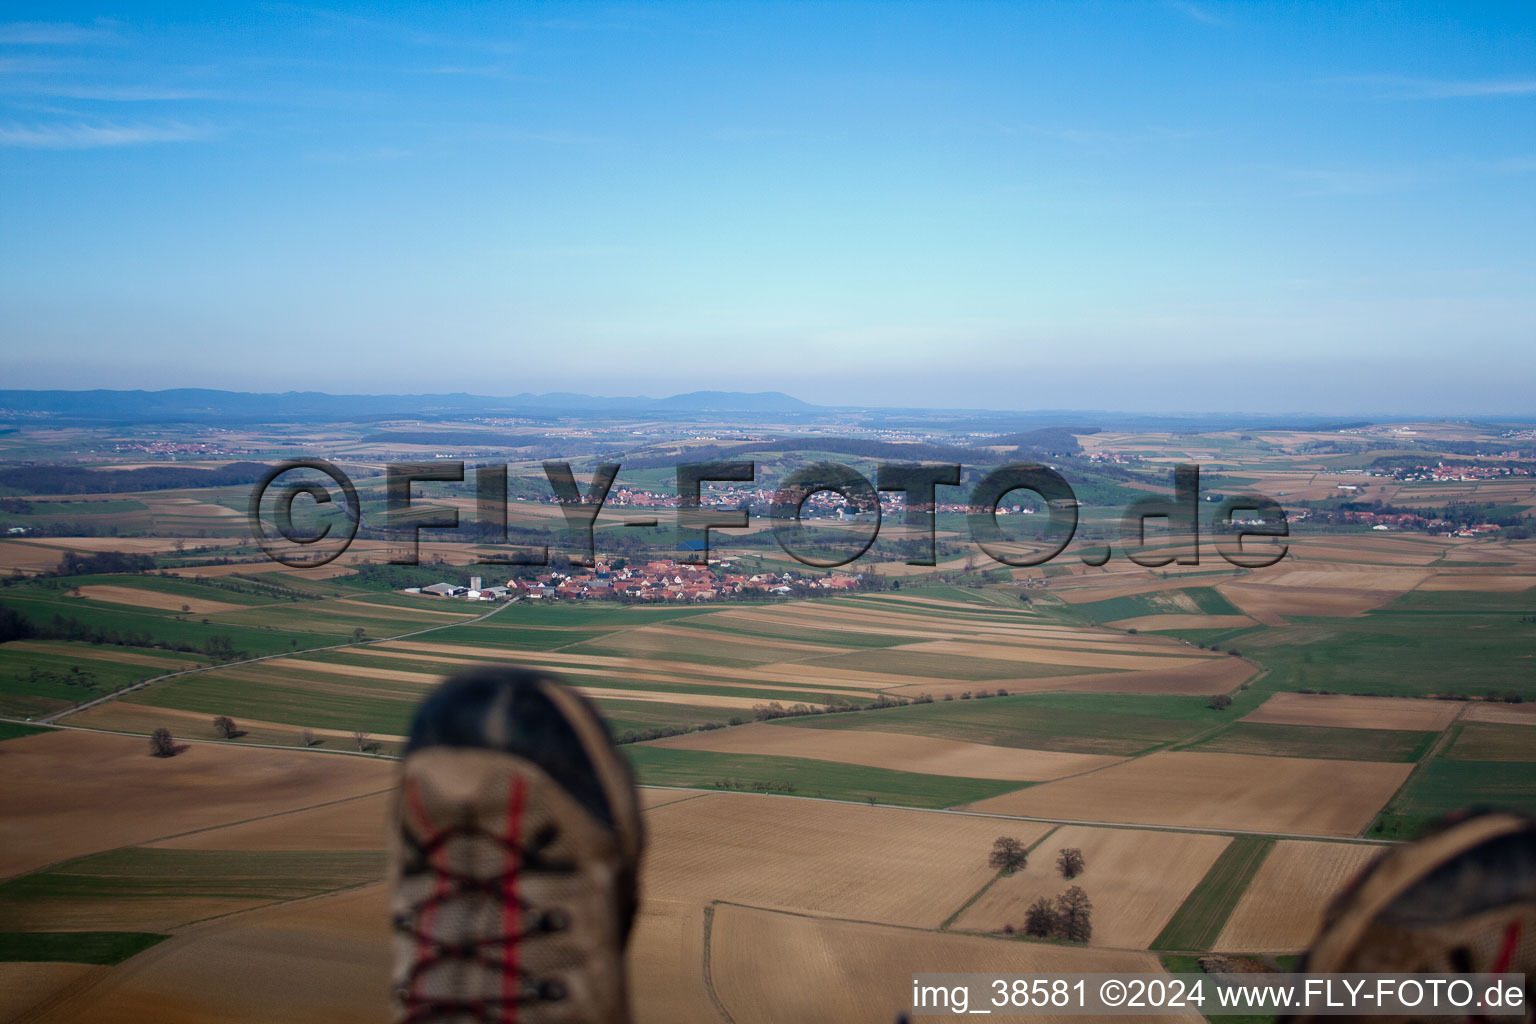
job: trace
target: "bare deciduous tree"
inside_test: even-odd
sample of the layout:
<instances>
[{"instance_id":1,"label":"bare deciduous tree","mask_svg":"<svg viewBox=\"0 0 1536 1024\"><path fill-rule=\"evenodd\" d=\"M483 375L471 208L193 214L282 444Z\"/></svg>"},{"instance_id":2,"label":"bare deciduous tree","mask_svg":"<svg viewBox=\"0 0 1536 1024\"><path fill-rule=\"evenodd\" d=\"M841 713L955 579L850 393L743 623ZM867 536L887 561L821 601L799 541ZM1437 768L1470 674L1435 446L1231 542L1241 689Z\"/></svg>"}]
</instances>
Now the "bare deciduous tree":
<instances>
[{"instance_id":1,"label":"bare deciduous tree","mask_svg":"<svg viewBox=\"0 0 1536 1024\"><path fill-rule=\"evenodd\" d=\"M221 715L213 718L213 726L216 733L222 738L227 739L234 738L238 733L237 725L231 717Z\"/></svg>"},{"instance_id":2,"label":"bare deciduous tree","mask_svg":"<svg viewBox=\"0 0 1536 1024\"><path fill-rule=\"evenodd\" d=\"M1219 711L1227 709L1233 702L1230 696L1223 694L1219 694L1212 697L1209 702L1209 706L1213 709Z\"/></svg>"},{"instance_id":3,"label":"bare deciduous tree","mask_svg":"<svg viewBox=\"0 0 1536 1024\"><path fill-rule=\"evenodd\" d=\"M1014 837L1002 836L995 841L989 858L989 864L993 867L1009 874L1024 867L1027 861L1027 853L1023 844Z\"/></svg>"},{"instance_id":4,"label":"bare deciduous tree","mask_svg":"<svg viewBox=\"0 0 1536 1024\"><path fill-rule=\"evenodd\" d=\"M1057 932L1059 917L1054 902L1048 897L1041 896L1026 910L1025 925L1025 934L1038 937L1049 937Z\"/></svg>"},{"instance_id":5,"label":"bare deciduous tree","mask_svg":"<svg viewBox=\"0 0 1536 1024\"><path fill-rule=\"evenodd\" d=\"M176 753L176 747L169 729L162 727L157 727L151 734L149 739L152 755L159 757L170 757Z\"/></svg>"},{"instance_id":6,"label":"bare deciduous tree","mask_svg":"<svg viewBox=\"0 0 1536 1024\"><path fill-rule=\"evenodd\" d=\"M1081 850L1077 848L1064 848L1058 853L1057 866L1064 878L1071 879L1082 873L1085 867L1085 862Z\"/></svg>"},{"instance_id":7,"label":"bare deciduous tree","mask_svg":"<svg viewBox=\"0 0 1536 1024\"><path fill-rule=\"evenodd\" d=\"M1074 885L1059 895L1055 901L1059 920L1058 933L1062 938L1077 942L1086 942L1092 937L1091 917L1092 903L1083 889Z\"/></svg>"},{"instance_id":8,"label":"bare deciduous tree","mask_svg":"<svg viewBox=\"0 0 1536 1024\"><path fill-rule=\"evenodd\" d=\"M361 730L354 730L352 736L356 745L356 749L360 752L366 751L370 734Z\"/></svg>"},{"instance_id":9,"label":"bare deciduous tree","mask_svg":"<svg viewBox=\"0 0 1536 1024\"><path fill-rule=\"evenodd\" d=\"M301 731L301 743L307 748L313 746L315 742L315 734L312 729L306 728Z\"/></svg>"}]
</instances>

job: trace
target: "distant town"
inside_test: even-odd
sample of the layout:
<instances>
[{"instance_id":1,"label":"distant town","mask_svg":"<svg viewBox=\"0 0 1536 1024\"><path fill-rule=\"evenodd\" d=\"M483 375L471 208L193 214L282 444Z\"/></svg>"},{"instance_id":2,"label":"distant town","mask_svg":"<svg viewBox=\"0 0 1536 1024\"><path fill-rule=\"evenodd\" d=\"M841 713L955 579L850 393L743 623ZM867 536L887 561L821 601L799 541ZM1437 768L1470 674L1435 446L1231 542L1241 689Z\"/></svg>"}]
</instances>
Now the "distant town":
<instances>
[{"instance_id":1,"label":"distant town","mask_svg":"<svg viewBox=\"0 0 1536 1024\"><path fill-rule=\"evenodd\" d=\"M809 578L791 571L748 573L732 572L731 561L712 561L719 570L667 560L654 560L635 567L600 561L588 570L552 571L521 579L509 579L503 584L484 585L484 577L472 577L467 587L445 581L417 588L406 588L404 592L443 598L496 602L523 599L602 599L647 601L702 601L754 593L770 596L804 596L827 591L856 591L864 585L864 574L835 573L824 577Z\"/></svg>"}]
</instances>

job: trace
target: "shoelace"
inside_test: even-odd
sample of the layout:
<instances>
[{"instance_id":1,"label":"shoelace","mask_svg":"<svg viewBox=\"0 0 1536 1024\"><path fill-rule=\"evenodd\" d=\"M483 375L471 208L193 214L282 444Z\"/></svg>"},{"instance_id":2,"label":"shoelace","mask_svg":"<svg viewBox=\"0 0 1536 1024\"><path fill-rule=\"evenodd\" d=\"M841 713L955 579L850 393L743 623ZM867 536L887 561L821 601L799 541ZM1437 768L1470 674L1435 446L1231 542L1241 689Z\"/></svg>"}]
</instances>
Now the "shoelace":
<instances>
[{"instance_id":1,"label":"shoelace","mask_svg":"<svg viewBox=\"0 0 1536 1024\"><path fill-rule=\"evenodd\" d=\"M418 954L400 994L406 1024L421 1024L446 1017L470 1016L483 1020L511 1021L518 1005L564 999L566 990L558 980L529 978L514 953L523 939L564 930L570 922L560 910L539 910L518 894L517 880L522 871L568 873L577 870L573 863L549 857L546 852L558 836L553 826L544 827L525 842L469 826L457 825L429 832L423 840L402 829L402 839L410 851L402 872L407 875L430 872L436 877L432 893L393 920L394 929L416 941ZM514 930L454 943L432 933L432 922L439 909L457 900L478 896L518 911ZM503 995L465 999L423 994L421 980L427 972L447 961L467 962L503 975L516 989ZM461 839L485 841L501 848L507 869L490 876L472 875L449 868L442 854L450 842Z\"/></svg>"}]
</instances>

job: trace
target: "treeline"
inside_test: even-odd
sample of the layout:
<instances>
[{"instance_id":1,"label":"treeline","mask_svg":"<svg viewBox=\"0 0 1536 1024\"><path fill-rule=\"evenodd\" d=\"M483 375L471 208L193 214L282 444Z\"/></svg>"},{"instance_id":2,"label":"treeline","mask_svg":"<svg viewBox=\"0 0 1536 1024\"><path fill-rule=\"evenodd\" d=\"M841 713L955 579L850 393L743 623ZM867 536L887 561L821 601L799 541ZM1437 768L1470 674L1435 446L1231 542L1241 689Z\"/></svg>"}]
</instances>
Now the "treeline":
<instances>
[{"instance_id":1,"label":"treeline","mask_svg":"<svg viewBox=\"0 0 1536 1024\"><path fill-rule=\"evenodd\" d=\"M223 633L211 636L199 647L185 642L173 643L156 638L142 630L120 630L87 623L75 618L57 614L50 619L33 621L8 606L0 604L0 643L29 639L62 640L104 645L156 648L187 653L201 653L216 662L242 660L251 656L247 652L236 649L231 638Z\"/></svg>"},{"instance_id":2,"label":"treeline","mask_svg":"<svg viewBox=\"0 0 1536 1024\"><path fill-rule=\"evenodd\" d=\"M989 441L989 445L1003 445L1049 453L1078 454L1082 449L1077 437L1100 433L1100 428L1046 427L1024 432L1002 435Z\"/></svg>"},{"instance_id":3,"label":"treeline","mask_svg":"<svg viewBox=\"0 0 1536 1024\"><path fill-rule=\"evenodd\" d=\"M0 469L0 486L32 494L121 493L178 488L199 488L253 484L269 469L265 464L251 462L236 462L214 469L168 466L127 470L109 469L91 469L75 466L25 466Z\"/></svg>"},{"instance_id":4,"label":"treeline","mask_svg":"<svg viewBox=\"0 0 1536 1024\"><path fill-rule=\"evenodd\" d=\"M147 554L107 551L84 554L72 550L65 553L55 573L61 576L136 573L149 571L155 568L154 559Z\"/></svg>"}]
</instances>

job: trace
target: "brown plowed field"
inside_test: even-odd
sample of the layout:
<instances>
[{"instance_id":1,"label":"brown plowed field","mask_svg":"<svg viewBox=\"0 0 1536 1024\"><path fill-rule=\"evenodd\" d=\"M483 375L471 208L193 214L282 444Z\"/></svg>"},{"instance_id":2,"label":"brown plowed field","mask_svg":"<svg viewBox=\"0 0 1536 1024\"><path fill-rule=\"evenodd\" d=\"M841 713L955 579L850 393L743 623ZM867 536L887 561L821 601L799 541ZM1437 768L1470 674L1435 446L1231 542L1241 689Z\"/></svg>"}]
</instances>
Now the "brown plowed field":
<instances>
[{"instance_id":1,"label":"brown plowed field","mask_svg":"<svg viewBox=\"0 0 1536 1024\"><path fill-rule=\"evenodd\" d=\"M1152 753L1087 775L1042 784L975 803L969 809L983 812L1068 819L1352 837L1365 827L1406 778L1413 765L1177 751Z\"/></svg>"},{"instance_id":2,"label":"brown plowed field","mask_svg":"<svg viewBox=\"0 0 1536 1024\"><path fill-rule=\"evenodd\" d=\"M724 904L715 908L710 947L711 973L718 996L736 1024L784 1024L788 1022L836 1022L840 1024L890 1024L912 1004L912 974L920 972L996 972L1012 975L1036 972L1125 972L1163 975L1157 959L1145 954L1078 948L903 929L848 921L824 920ZM1077 1023L1088 1018L1031 1013L1029 1021Z\"/></svg>"},{"instance_id":3,"label":"brown plowed field","mask_svg":"<svg viewBox=\"0 0 1536 1024\"><path fill-rule=\"evenodd\" d=\"M1324 911L1334 895L1348 884L1362 868L1382 852L1382 848L1357 844L1281 841L1276 844L1249 885L1217 941L1216 948L1224 952L1290 952L1305 949L1317 933Z\"/></svg>"},{"instance_id":4,"label":"brown plowed field","mask_svg":"<svg viewBox=\"0 0 1536 1024\"><path fill-rule=\"evenodd\" d=\"M726 900L782 909L934 928L993 876L986 857L996 836L1010 833L1029 843L1048 827L979 817L861 806L842 803L721 793L662 806L646 813L650 836L646 882L648 898L703 901Z\"/></svg>"},{"instance_id":5,"label":"brown plowed field","mask_svg":"<svg viewBox=\"0 0 1536 1024\"><path fill-rule=\"evenodd\" d=\"M391 765L368 759L195 743L168 759L152 757L145 738L62 730L7 741L0 752L6 783L0 790L0 878L76 856L375 791L391 785Z\"/></svg>"},{"instance_id":6,"label":"brown plowed field","mask_svg":"<svg viewBox=\"0 0 1536 1024\"><path fill-rule=\"evenodd\" d=\"M1250 722L1312 726L1397 730L1440 731L1447 727L1464 705L1458 702L1428 700L1280 692L1273 695L1242 719Z\"/></svg>"}]
</instances>

